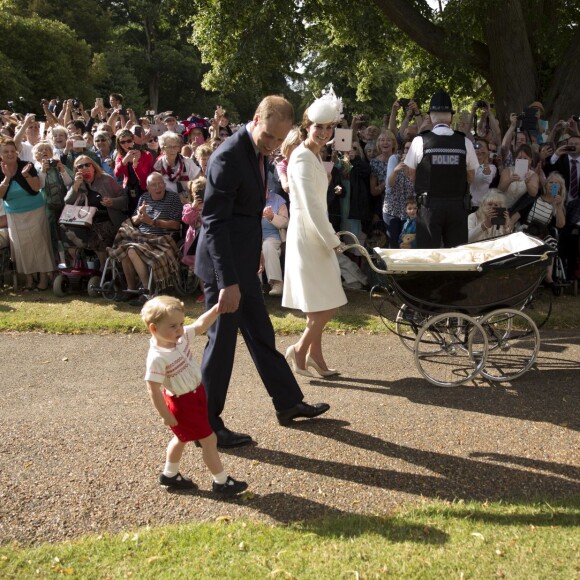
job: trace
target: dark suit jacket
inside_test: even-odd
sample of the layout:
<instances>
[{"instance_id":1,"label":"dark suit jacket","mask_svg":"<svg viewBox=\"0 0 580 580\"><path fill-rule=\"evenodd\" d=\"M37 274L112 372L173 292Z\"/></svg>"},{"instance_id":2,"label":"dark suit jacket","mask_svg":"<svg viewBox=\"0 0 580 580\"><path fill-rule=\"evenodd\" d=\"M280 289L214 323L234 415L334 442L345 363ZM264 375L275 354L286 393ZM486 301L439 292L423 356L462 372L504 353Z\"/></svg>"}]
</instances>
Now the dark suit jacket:
<instances>
[{"instance_id":1,"label":"dark suit jacket","mask_svg":"<svg viewBox=\"0 0 580 580\"><path fill-rule=\"evenodd\" d=\"M242 288L248 280L254 282L259 268L262 241L261 222L265 201L265 187L252 141L245 127L241 127L236 133L222 144L210 158L207 169L207 183L205 191L201 230L196 255L195 273L203 280L209 283L217 278L218 289L238 283Z\"/></svg>"},{"instance_id":2,"label":"dark suit jacket","mask_svg":"<svg viewBox=\"0 0 580 580\"><path fill-rule=\"evenodd\" d=\"M559 172L562 176L564 178L567 190L569 190L570 184L570 165L569 158L567 154L560 156L556 162L553 166L550 162L550 158L547 158L544 165L544 171L546 175L555 171Z\"/></svg>"}]
</instances>

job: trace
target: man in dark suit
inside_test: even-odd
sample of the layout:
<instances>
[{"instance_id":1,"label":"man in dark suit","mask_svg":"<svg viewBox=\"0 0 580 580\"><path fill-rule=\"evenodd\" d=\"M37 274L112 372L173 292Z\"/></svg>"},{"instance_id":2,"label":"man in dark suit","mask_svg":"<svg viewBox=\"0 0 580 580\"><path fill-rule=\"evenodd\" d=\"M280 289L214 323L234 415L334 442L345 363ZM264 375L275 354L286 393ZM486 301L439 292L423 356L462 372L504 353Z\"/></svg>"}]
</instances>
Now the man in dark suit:
<instances>
[{"instance_id":1,"label":"man in dark suit","mask_svg":"<svg viewBox=\"0 0 580 580\"><path fill-rule=\"evenodd\" d=\"M547 175L555 171L559 172L564 179L567 190L567 196L565 201L566 215L566 224L560 234L559 251L566 264L566 275L569 280L574 280L576 275L579 241L578 233L580 218L580 136L572 133L565 143L559 145L555 152L544 164L544 170Z\"/></svg>"},{"instance_id":2,"label":"man in dark suit","mask_svg":"<svg viewBox=\"0 0 580 580\"><path fill-rule=\"evenodd\" d=\"M278 148L292 127L294 115L292 105L282 97L268 96L260 103L251 122L239 130L216 150L209 159L202 217L203 223L197 248L195 272L205 283L204 290L208 309L218 302L221 315L208 332L208 340L202 360L202 381L207 393L210 424L216 433L219 447L234 447L253 443L249 435L234 432L226 428L220 416L224 407L232 371L238 330L240 330L268 393L271 397L281 425L288 425L297 417L315 417L327 411L329 406L323 403L312 405L303 402L303 395L284 357L276 350L274 331L266 309L258 276L262 241L261 221L266 195L265 168L266 157Z\"/></svg>"}]
</instances>

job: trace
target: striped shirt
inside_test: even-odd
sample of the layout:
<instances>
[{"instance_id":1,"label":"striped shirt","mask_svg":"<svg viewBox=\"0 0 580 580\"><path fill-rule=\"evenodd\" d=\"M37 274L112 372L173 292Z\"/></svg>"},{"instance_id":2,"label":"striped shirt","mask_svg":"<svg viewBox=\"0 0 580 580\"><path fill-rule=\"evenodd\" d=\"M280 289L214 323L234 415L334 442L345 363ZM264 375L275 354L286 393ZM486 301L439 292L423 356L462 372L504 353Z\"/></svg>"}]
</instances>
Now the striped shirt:
<instances>
[{"instance_id":1,"label":"striped shirt","mask_svg":"<svg viewBox=\"0 0 580 580\"><path fill-rule=\"evenodd\" d=\"M149 192L144 192L139 200L139 206L143 204L149 206L146 212L153 220L171 220L180 222L182 213L182 204L178 194L167 190L162 200L153 200ZM168 234L167 230L159 226L155 227L152 225L141 223L138 227L142 233L151 234L164 235ZM139 214L139 207L135 211L134 217Z\"/></svg>"}]
</instances>

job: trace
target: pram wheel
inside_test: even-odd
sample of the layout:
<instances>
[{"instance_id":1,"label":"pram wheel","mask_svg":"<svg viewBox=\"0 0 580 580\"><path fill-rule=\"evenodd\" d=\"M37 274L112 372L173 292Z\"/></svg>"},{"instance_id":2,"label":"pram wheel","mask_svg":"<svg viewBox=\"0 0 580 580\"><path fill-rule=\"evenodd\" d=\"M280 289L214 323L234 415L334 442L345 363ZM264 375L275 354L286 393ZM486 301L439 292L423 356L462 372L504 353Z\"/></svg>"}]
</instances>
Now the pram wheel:
<instances>
[{"instance_id":1,"label":"pram wheel","mask_svg":"<svg viewBox=\"0 0 580 580\"><path fill-rule=\"evenodd\" d=\"M404 303L397 313L395 324L395 331L404 347L413 353L415 346L415 341L418 333L422 325L424 324L428 317L417 311L410 308Z\"/></svg>"},{"instance_id":2,"label":"pram wheel","mask_svg":"<svg viewBox=\"0 0 580 580\"><path fill-rule=\"evenodd\" d=\"M538 328L530 316L523 312L513 309L500 309L492 312L483 317L480 321L488 340L488 353L485 366L480 373L487 378L494 381L511 381L523 375L535 362L540 346L540 340Z\"/></svg>"},{"instance_id":3,"label":"pram wheel","mask_svg":"<svg viewBox=\"0 0 580 580\"><path fill-rule=\"evenodd\" d=\"M542 328L542 327L550 317L552 309L552 291L548 288L538 287L529 297L524 304L522 310L531 318L538 329Z\"/></svg>"},{"instance_id":4,"label":"pram wheel","mask_svg":"<svg viewBox=\"0 0 580 580\"><path fill-rule=\"evenodd\" d=\"M473 318L462 313L453 312L437 315L427 320L420 329L416 338L414 348L415 360L418 370L428 381L437 386L444 387L455 387L472 380L485 366L488 347L488 339L480 323Z\"/></svg>"},{"instance_id":5,"label":"pram wheel","mask_svg":"<svg viewBox=\"0 0 580 580\"><path fill-rule=\"evenodd\" d=\"M70 288L70 282L66 276L59 274L54 278L53 285L53 292L55 296L60 297L64 297L68 292Z\"/></svg>"},{"instance_id":6,"label":"pram wheel","mask_svg":"<svg viewBox=\"0 0 580 580\"><path fill-rule=\"evenodd\" d=\"M99 296L100 292L95 289L100 287L101 276L94 275L88 280L87 289L88 296L93 298Z\"/></svg>"}]
</instances>

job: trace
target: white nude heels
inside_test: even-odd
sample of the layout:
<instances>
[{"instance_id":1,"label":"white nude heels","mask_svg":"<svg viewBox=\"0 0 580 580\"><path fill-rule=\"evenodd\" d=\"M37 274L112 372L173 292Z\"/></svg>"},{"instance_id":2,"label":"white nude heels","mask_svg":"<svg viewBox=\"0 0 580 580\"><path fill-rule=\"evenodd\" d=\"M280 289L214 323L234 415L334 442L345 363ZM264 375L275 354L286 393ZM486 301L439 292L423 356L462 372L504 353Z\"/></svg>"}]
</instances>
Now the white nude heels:
<instances>
[{"instance_id":1,"label":"white nude heels","mask_svg":"<svg viewBox=\"0 0 580 580\"><path fill-rule=\"evenodd\" d=\"M292 344L286 351L285 357L288 363L294 372L295 373L304 376L311 377L312 379L313 375L306 369L302 369L298 367L296 360L296 353Z\"/></svg>"},{"instance_id":2,"label":"white nude heels","mask_svg":"<svg viewBox=\"0 0 580 580\"><path fill-rule=\"evenodd\" d=\"M310 355L307 358L306 365L307 369L310 367L314 368L318 374L322 377L328 377L340 375L340 372L336 369L331 369L325 370L320 367L314 360Z\"/></svg>"}]
</instances>

